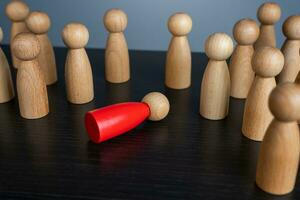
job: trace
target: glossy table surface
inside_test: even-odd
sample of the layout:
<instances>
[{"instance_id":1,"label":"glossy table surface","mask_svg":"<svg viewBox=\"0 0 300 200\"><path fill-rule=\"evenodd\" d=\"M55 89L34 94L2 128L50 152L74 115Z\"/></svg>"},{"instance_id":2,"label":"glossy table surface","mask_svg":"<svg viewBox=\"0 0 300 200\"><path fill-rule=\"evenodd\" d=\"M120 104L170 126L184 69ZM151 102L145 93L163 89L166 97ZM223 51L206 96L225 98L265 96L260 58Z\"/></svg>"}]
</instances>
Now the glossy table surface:
<instances>
[{"instance_id":1,"label":"glossy table surface","mask_svg":"<svg viewBox=\"0 0 300 200\"><path fill-rule=\"evenodd\" d=\"M300 199L300 187L299 180L293 193L279 198L266 194L254 185L257 157L260 143L251 141L242 136L241 129L244 101L231 98L229 115L225 120L215 121L210 121L203 118L198 114L199 106L199 93L202 75L207 61L206 55L198 53L193 54L193 79L191 88L184 90L175 90L167 89L164 85L164 74L165 52L130 51L131 67L131 80L123 84L109 84L104 81L104 50L87 50L93 69L95 92L95 99L90 103L83 105L70 105L66 100L64 81L64 63L67 49L55 48L56 53L59 81L48 88L49 99L51 114L39 120L27 120L20 118L17 98L0 106L0 199L159 199ZM89 141L84 126L83 119L86 112L92 109L119 102L128 101L138 101L150 91L159 91L165 93L171 103L171 109L167 118L160 122L151 122L147 121L129 133L101 144L94 144ZM4 47L5 53L9 56L8 47ZM16 71L12 69L14 80Z\"/></svg>"}]
</instances>

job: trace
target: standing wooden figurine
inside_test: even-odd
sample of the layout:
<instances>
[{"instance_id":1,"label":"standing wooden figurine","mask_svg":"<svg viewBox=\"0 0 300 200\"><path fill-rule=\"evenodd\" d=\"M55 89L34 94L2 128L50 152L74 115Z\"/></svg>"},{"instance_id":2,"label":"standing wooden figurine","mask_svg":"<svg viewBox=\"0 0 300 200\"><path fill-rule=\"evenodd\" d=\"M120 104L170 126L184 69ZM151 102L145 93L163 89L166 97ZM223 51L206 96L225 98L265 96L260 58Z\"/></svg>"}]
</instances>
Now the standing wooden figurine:
<instances>
[{"instance_id":1,"label":"standing wooden figurine","mask_svg":"<svg viewBox=\"0 0 300 200\"><path fill-rule=\"evenodd\" d=\"M40 51L40 47L39 42L37 38L34 34L28 33L19 33L14 39L12 45L12 49L15 53L16 57L21 60L17 73L17 90L19 103L20 113L23 118L30 119L35 119L43 117L49 113L48 98L46 85L43 74L36 59Z\"/></svg>"},{"instance_id":2,"label":"standing wooden figurine","mask_svg":"<svg viewBox=\"0 0 300 200\"><path fill-rule=\"evenodd\" d=\"M300 57L299 53L300 47L300 15L296 16L296 15L286 18L288 19L284 22L282 30L287 39L286 40L282 48L282 51L285 57L285 63L282 71L277 77L277 79L278 83L289 82L294 82L297 75L300 70Z\"/></svg>"},{"instance_id":3,"label":"standing wooden figurine","mask_svg":"<svg viewBox=\"0 0 300 200\"><path fill-rule=\"evenodd\" d=\"M53 47L48 37L47 33L50 29L51 23L49 16L46 13L35 11L30 13L30 14L26 20L26 24L29 30L36 35L39 40L39 42L41 47L41 51L38 57L38 61L41 68L43 72L45 79L47 85L51 85L57 81L57 75L55 57Z\"/></svg>"},{"instance_id":4,"label":"standing wooden figurine","mask_svg":"<svg viewBox=\"0 0 300 200\"><path fill-rule=\"evenodd\" d=\"M244 114L243 118L242 131L243 135L250 139L257 141L262 141L266 131L273 117L269 109L268 104L269 95L276 85L275 76L279 74L283 67L284 63L284 57L280 51L281 50L271 47L262 47L255 51L253 56L252 63L253 69L256 74L256 76L253 82L247 98L245 103Z\"/></svg>"},{"instance_id":5,"label":"standing wooden figurine","mask_svg":"<svg viewBox=\"0 0 300 200\"><path fill-rule=\"evenodd\" d=\"M127 16L122 10L118 9L112 9L108 10L104 16L104 24L106 28L109 32L109 34L106 45L105 56L105 76L107 81L113 83L122 83L128 81L130 78L130 71L129 56L127 44L125 37L123 33L127 25Z\"/></svg>"},{"instance_id":6,"label":"standing wooden figurine","mask_svg":"<svg viewBox=\"0 0 300 200\"><path fill-rule=\"evenodd\" d=\"M236 23L233 29L233 35L237 43L234 51L231 57L229 68L231 83L231 88L230 92L231 96L237 98L241 99L245 99L247 96L253 81L255 75L252 66L251 62L254 51L253 44L257 39L259 35L259 28L254 20L250 19L242 19Z\"/></svg>"},{"instance_id":7,"label":"standing wooden figurine","mask_svg":"<svg viewBox=\"0 0 300 200\"><path fill-rule=\"evenodd\" d=\"M20 1L11 1L6 7L6 14L8 17L12 22L10 37L10 44L12 44L12 42L15 36L20 33L24 32L28 32L28 30L25 23L25 20L29 14L30 11L29 8L24 2ZM17 68L21 61L16 58L15 53L11 50L12 59L13 65L16 69Z\"/></svg>"},{"instance_id":8,"label":"standing wooden figurine","mask_svg":"<svg viewBox=\"0 0 300 200\"><path fill-rule=\"evenodd\" d=\"M14 90L11 74L9 65L6 57L0 46L0 103L4 103L9 101L14 98L15 95ZM3 32L0 26L0 42L2 42L3 38Z\"/></svg>"},{"instance_id":9,"label":"standing wooden figurine","mask_svg":"<svg viewBox=\"0 0 300 200\"><path fill-rule=\"evenodd\" d=\"M280 6L276 3L269 2L261 5L258 10L257 15L258 20L261 22L260 30L260 34L258 39L255 44L255 49L258 49L259 47L266 46L276 47L276 38L275 25L279 20L281 16L281 10Z\"/></svg>"},{"instance_id":10,"label":"standing wooden figurine","mask_svg":"<svg viewBox=\"0 0 300 200\"><path fill-rule=\"evenodd\" d=\"M190 87L191 83L191 52L188 41L187 34L191 31L192 27L192 20L188 14L184 13L176 13L169 18L168 25L169 30L173 35L172 39L170 43L167 55L166 63L165 76L165 83L167 87L174 89L184 89Z\"/></svg>"},{"instance_id":11,"label":"standing wooden figurine","mask_svg":"<svg viewBox=\"0 0 300 200\"><path fill-rule=\"evenodd\" d=\"M76 104L82 104L87 103L93 100L94 96L93 78L92 71L89 59L87 54L84 48L88 42L89 38L89 33L87 29L83 24L77 23L70 23L64 27L62 34L63 41L69 49L68 52L65 65L65 74L66 88L67 98L69 102Z\"/></svg>"},{"instance_id":12,"label":"standing wooden figurine","mask_svg":"<svg viewBox=\"0 0 300 200\"><path fill-rule=\"evenodd\" d=\"M209 57L209 61L206 68L203 76L201 88L200 103L200 114L204 117L208 119L215 120L223 119L227 116L229 107L230 87L230 77L226 59L229 58L233 51L233 43L231 38L227 34L223 33L214 33L206 40L205 47L205 54Z\"/></svg>"},{"instance_id":13,"label":"standing wooden figurine","mask_svg":"<svg viewBox=\"0 0 300 200\"><path fill-rule=\"evenodd\" d=\"M293 83L284 83L277 86L270 95L269 104L270 109L275 118L271 123L267 130L266 134L262 143L260 149L256 174L256 184L263 190L269 193L277 195L283 195L291 192L294 188L297 175L300 152L299 139L299 128L297 122L300 117L300 86Z\"/></svg>"}]
</instances>

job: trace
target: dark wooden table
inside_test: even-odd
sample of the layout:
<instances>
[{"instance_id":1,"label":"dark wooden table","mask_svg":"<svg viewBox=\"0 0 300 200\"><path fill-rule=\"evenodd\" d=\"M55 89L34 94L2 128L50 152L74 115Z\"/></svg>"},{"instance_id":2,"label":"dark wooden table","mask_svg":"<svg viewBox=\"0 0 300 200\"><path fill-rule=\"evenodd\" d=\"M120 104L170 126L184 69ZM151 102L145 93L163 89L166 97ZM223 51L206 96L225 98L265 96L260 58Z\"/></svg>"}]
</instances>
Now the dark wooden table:
<instances>
[{"instance_id":1,"label":"dark wooden table","mask_svg":"<svg viewBox=\"0 0 300 200\"><path fill-rule=\"evenodd\" d=\"M132 77L129 82L122 84L109 84L104 81L104 50L87 50L93 69L95 92L95 99L91 103L83 105L73 105L66 102L64 80L64 63L67 49L57 48L56 52L59 80L55 85L48 87L48 92L51 112L47 117L37 120L27 120L20 118L17 99L0 105L0 199L163 199L278 199L272 195L263 192L254 185L257 157L260 143L250 141L241 135L241 126L244 101L231 99L229 116L225 120L217 121L206 120L198 114L199 106L199 93L202 76L207 59L204 54L193 54L193 82L191 88L179 91L168 89L164 86L164 72L165 52L130 51ZM94 144L89 142L83 123L84 114L89 110L114 103L126 101L138 101L150 91L159 91L165 93L170 100L171 110L167 118L160 122L147 122L127 134L101 144ZM300 199L300 185L298 181L294 192L279 199ZM8 47L4 47L5 53L9 54ZM17 71L13 70L14 78Z\"/></svg>"}]
</instances>

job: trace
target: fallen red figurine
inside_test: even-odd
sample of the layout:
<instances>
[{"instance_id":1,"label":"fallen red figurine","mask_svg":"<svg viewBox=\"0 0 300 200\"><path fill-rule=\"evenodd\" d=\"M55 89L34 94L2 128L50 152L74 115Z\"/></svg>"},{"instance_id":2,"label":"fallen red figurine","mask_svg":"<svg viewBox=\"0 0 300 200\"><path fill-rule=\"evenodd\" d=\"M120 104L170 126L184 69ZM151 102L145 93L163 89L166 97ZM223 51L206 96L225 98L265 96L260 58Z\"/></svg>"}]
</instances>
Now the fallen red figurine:
<instances>
[{"instance_id":1,"label":"fallen red figurine","mask_svg":"<svg viewBox=\"0 0 300 200\"><path fill-rule=\"evenodd\" d=\"M162 94L158 92L151 92L144 97L141 102L133 102L121 103L112 105L91 111L87 112L85 116L85 124L90 140L96 143L100 143L120 135L136 127L146 119L153 121L158 121L164 119L167 115L169 111L170 107L167 97Z\"/></svg>"}]
</instances>

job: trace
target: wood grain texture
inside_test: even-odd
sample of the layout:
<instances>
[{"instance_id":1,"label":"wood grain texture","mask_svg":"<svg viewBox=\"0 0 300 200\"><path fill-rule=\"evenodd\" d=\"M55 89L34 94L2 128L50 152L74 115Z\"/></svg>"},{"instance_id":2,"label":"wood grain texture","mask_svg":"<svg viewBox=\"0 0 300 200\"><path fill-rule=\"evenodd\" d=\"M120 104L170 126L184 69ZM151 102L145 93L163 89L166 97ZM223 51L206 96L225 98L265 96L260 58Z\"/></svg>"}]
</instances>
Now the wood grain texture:
<instances>
[{"instance_id":1,"label":"wood grain texture","mask_svg":"<svg viewBox=\"0 0 300 200\"><path fill-rule=\"evenodd\" d=\"M30 11L28 6L22 1L10 1L12 2L8 3L5 9L6 14L11 21L12 23L10 35L10 44L12 44L12 42L15 36L20 33L24 32L28 32L28 30L24 22ZM17 59L14 54L12 50L11 50L13 66L16 68L17 68L20 63L20 60Z\"/></svg>"},{"instance_id":2,"label":"wood grain texture","mask_svg":"<svg viewBox=\"0 0 300 200\"><path fill-rule=\"evenodd\" d=\"M298 171L299 155L300 150L299 145L299 128L297 122L281 122L274 119L270 125L267 131L264 139L262 143L258 160L257 172L256 177L256 182L259 187L265 191L272 194L281 195L289 193L293 190L295 184L297 172Z\"/></svg>"},{"instance_id":3,"label":"wood grain texture","mask_svg":"<svg viewBox=\"0 0 300 200\"><path fill-rule=\"evenodd\" d=\"M13 41L13 40L17 34L25 32L29 32L29 30L27 28L25 23L23 22L13 22L11 27L10 40L10 45ZM17 59L13 52L11 48L12 60L13 66L17 69L20 64L21 60Z\"/></svg>"},{"instance_id":4,"label":"wood grain texture","mask_svg":"<svg viewBox=\"0 0 300 200\"><path fill-rule=\"evenodd\" d=\"M40 66L45 78L46 84L49 85L53 84L57 81L57 77L55 57L52 45L49 39L47 34L49 30L51 25L51 21L49 16L46 13L38 11L34 11L29 14L25 21L28 28L28 29L38 37L41 48L41 51L37 58Z\"/></svg>"},{"instance_id":5,"label":"wood grain texture","mask_svg":"<svg viewBox=\"0 0 300 200\"><path fill-rule=\"evenodd\" d=\"M276 47L276 40L275 23L276 23L280 20L281 14L281 9L279 5L279 4L272 2L266 2L261 5L258 9L257 13L257 17L261 24L260 29L260 33L259 37L254 46L256 50L257 49L264 46Z\"/></svg>"},{"instance_id":6,"label":"wood grain texture","mask_svg":"<svg viewBox=\"0 0 300 200\"><path fill-rule=\"evenodd\" d=\"M200 114L204 117L208 119L215 120L223 119L227 116L229 107L230 87L230 77L228 68L226 60L229 58L233 51L233 43L231 38L227 34L223 33L214 33L208 37L205 43L205 54L209 57L209 61L205 70L202 81L201 85L200 100Z\"/></svg>"},{"instance_id":7,"label":"wood grain texture","mask_svg":"<svg viewBox=\"0 0 300 200\"><path fill-rule=\"evenodd\" d=\"M289 193L293 190L296 180L298 169L300 150L299 128L296 120L300 119L300 86L293 83L285 83L277 86L270 95L269 104L270 109L275 118L269 127L262 143L259 155L256 176L256 182L259 187L270 194L282 195Z\"/></svg>"},{"instance_id":8,"label":"wood grain texture","mask_svg":"<svg viewBox=\"0 0 300 200\"><path fill-rule=\"evenodd\" d=\"M257 41L255 42L254 47L256 49L261 48L259 47L267 46L276 47L276 36L275 27L272 25L261 25L260 28L260 35Z\"/></svg>"},{"instance_id":9,"label":"wood grain texture","mask_svg":"<svg viewBox=\"0 0 300 200\"><path fill-rule=\"evenodd\" d=\"M230 87L230 77L228 67L226 61L214 61L210 60L208 64L204 73L201 86L200 105L200 114L204 117L208 119L217 120L225 118L227 116L229 107Z\"/></svg>"},{"instance_id":10,"label":"wood grain texture","mask_svg":"<svg viewBox=\"0 0 300 200\"><path fill-rule=\"evenodd\" d=\"M268 101L270 93L274 89L276 85L275 78L265 78L256 76L254 80L252 85L245 103L244 116L243 115L242 133L248 138L257 141L262 141L267 129L273 118L268 106Z\"/></svg>"},{"instance_id":11,"label":"wood grain texture","mask_svg":"<svg viewBox=\"0 0 300 200\"><path fill-rule=\"evenodd\" d=\"M40 52L40 46L38 38L34 34L30 33L19 33L14 39L11 46L16 57L22 61L19 66L16 80L18 97L20 113L23 118L28 119L37 119L46 116L49 112L48 98L46 84L44 78L44 76L36 59Z\"/></svg>"},{"instance_id":12,"label":"wood grain texture","mask_svg":"<svg viewBox=\"0 0 300 200\"><path fill-rule=\"evenodd\" d=\"M187 36L190 32L192 28L192 19L188 14L184 13L175 13L169 18L168 23L168 28L170 32L171 32L173 36L170 43L167 54L165 70L165 83L167 87L174 89L184 89L190 87L191 81L191 52Z\"/></svg>"},{"instance_id":13,"label":"wood grain texture","mask_svg":"<svg viewBox=\"0 0 300 200\"><path fill-rule=\"evenodd\" d=\"M157 92L150 92L152 93L148 93L142 100L142 102L146 103L149 106L150 110L150 115L148 118L149 120L154 121L159 121L165 118L169 112L170 108L169 100L168 99L164 94Z\"/></svg>"},{"instance_id":14,"label":"wood grain texture","mask_svg":"<svg viewBox=\"0 0 300 200\"><path fill-rule=\"evenodd\" d=\"M265 134L266 130L273 118L270 112L268 105L269 95L276 85L275 76L279 74L283 67L284 63L284 57L280 50L272 47L264 46L255 51L252 60L253 71L257 74L253 82L245 103L244 114L243 118L242 131L243 134L250 139L257 141L262 141Z\"/></svg>"},{"instance_id":15,"label":"wood grain texture","mask_svg":"<svg viewBox=\"0 0 300 200\"><path fill-rule=\"evenodd\" d=\"M165 83L167 87L174 89L184 89L190 87L191 83L191 53L189 45L188 40L185 35L180 37L173 37L170 43L169 49L168 49L166 61L165 76Z\"/></svg>"},{"instance_id":16,"label":"wood grain texture","mask_svg":"<svg viewBox=\"0 0 300 200\"><path fill-rule=\"evenodd\" d=\"M94 92L93 79L92 71L89 59L84 48L79 49L70 49L67 55L65 67L65 78L67 97L68 101L75 104L82 104L87 103L93 100L94 96Z\"/></svg>"},{"instance_id":17,"label":"wood grain texture","mask_svg":"<svg viewBox=\"0 0 300 200\"><path fill-rule=\"evenodd\" d=\"M105 14L103 18L104 24L106 28L109 32L109 35L107 39L105 53L105 78L108 82L115 83L122 83L128 81L130 78L130 69L129 56L127 44L123 31L126 29L127 23L127 17L126 13L119 9L109 9Z\"/></svg>"},{"instance_id":18,"label":"wood grain texture","mask_svg":"<svg viewBox=\"0 0 300 200\"><path fill-rule=\"evenodd\" d=\"M241 99L245 99L246 98L248 94L255 76L255 74L252 68L251 59L252 61L252 56L254 52L254 50L253 46L243 45L237 45L231 57L229 67L230 77L231 83L230 96Z\"/></svg>"},{"instance_id":19,"label":"wood grain texture","mask_svg":"<svg viewBox=\"0 0 300 200\"><path fill-rule=\"evenodd\" d=\"M300 16L296 15L295 15L288 17L285 21L283 25L283 33L286 37L287 38L282 47L282 51L285 57L285 63L282 71L277 77L277 79L278 83L289 82L294 82L297 75L300 69L300 52L299 54L300 48Z\"/></svg>"},{"instance_id":20,"label":"wood grain texture","mask_svg":"<svg viewBox=\"0 0 300 200\"><path fill-rule=\"evenodd\" d=\"M49 112L48 98L46 85L43 74L39 66L39 63L35 60L33 61L22 61L19 66L18 70L16 84L17 82L17 87L18 97L19 103L20 113L23 118L30 119L37 119L46 116Z\"/></svg>"},{"instance_id":21,"label":"wood grain texture","mask_svg":"<svg viewBox=\"0 0 300 200\"><path fill-rule=\"evenodd\" d=\"M37 35L38 40L39 39L41 47L41 51L37 59L40 64L40 66L45 78L46 84L49 85L53 84L57 82L57 73L55 57L53 47L47 35L45 34L40 34L42 35Z\"/></svg>"},{"instance_id":22,"label":"wood grain texture","mask_svg":"<svg viewBox=\"0 0 300 200\"><path fill-rule=\"evenodd\" d=\"M110 33L108 37L106 45L105 58L105 76L107 81L114 83L120 83L128 81L130 78L130 69L129 56L127 44L125 37L123 33Z\"/></svg>"},{"instance_id":23,"label":"wood grain texture","mask_svg":"<svg viewBox=\"0 0 300 200\"><path fill-rule=\"evenodd\" d=\"M252 66L251 62L254 51L253 44L258 39L259 33L259 28L255 21L251 19L245 18L247 19L242 19L237 22L234 26L233 31L233 36L237 44L233 53L230 59L229 70L230 74L231 84L230 95L236 98L245 99L247 96L253 80L255 75Z\"/></svg>"},{"instance_id":24,"label":"wood grain texture","mask_svg":"<svg viewBox=\"0 0 300 200\"><path fill-rule=\"evenodd\" d=\"M9 101L14 98L15 94L12 80L10 68L6 57L4 53L0 47L0 103L4 103Z\"/></svg>"}]
</instances>

